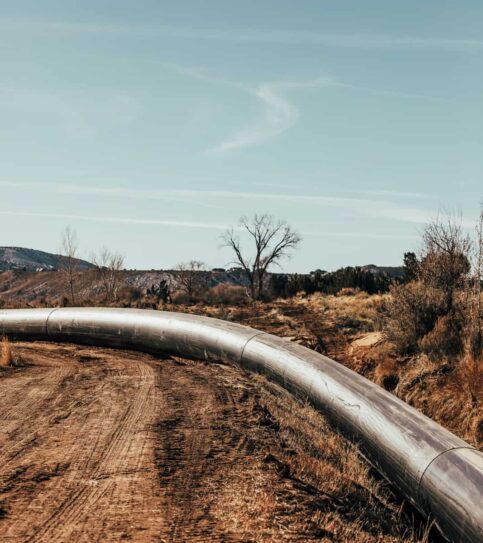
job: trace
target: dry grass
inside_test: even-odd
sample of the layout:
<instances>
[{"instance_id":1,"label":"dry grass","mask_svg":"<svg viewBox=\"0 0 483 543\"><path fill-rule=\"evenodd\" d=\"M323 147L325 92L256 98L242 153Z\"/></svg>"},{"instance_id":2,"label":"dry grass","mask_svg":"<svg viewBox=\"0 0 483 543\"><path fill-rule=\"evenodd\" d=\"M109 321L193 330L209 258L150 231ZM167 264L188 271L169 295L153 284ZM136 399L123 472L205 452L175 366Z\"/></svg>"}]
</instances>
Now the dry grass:
<instances>
[{"instance_id":1,"label":"dry grass","mask_svg":"<svg viewBox=\"0 0 483 543\"><path fill-rule=\"evenodd\" d=\"M409 371L403 373L404 377L398 393L402 398L422 411L431 418L447 428L481 450L483 446L483 412L482 365L463 357L457 365L430 360L424 355L413 360Z\"/></svg>"},{"instance_id":2,"label":"dry grass","mask_svg":"<svg viewBox=\"0 0 483 543\"><path fill-rule=\"evenodd\" d=\"M5 368L13 365L13 354L11 344L7 337L5 335L1 340L1 347L0 366Z\"/></svg>"},{"instance_id":3,"label":"dry grass","mask_svg":"<svg viewBox=\"0 0 483 543\"><path fill-rule=\"evenodd\" d=\"M275 543L281 539L281 524L274 521L274 513L277 509L276 499L270 488L271 482L269 474L258 466L246 473L241 473L234 469L229 472L229 476L220 488L214 489L214 494L217 498L217 503L214 509L215 516L221 516L228 532L235 533L244 541L252 541L255 533L257 541L262 541L266 543ZM232 511L231 515L226 515L227 508Z\"/></svg>"},{"instance_id":4,"label":"dry grass","mask_svg":"<svg viewBox=\"0 0 483 543\"><path fill-rule=\"evenodd\" d=\"M460 363L459 374L460 379L458 381L463 386L463 391L468 391L471 401L473 405L483 403L483 357L476 359L469 355L466 355Z\"/></svg>"},{"instance_id":5,"label":"dry grass","mask_svg":"<svg viewBox=\"0 0 483 543\"><path fill-rule=\"evenodd\" d=\"M267 382L263 377L254 377L258 382L261 399L276 426L278 439L283 449L276 452L279 468L285 476L319 497L317 506L307 520L308 525L315 526L321 541L351 542L356 543L388 542L413 543L426 541L425 524L414 526L410 516L403 510L403 506L383 480L376 477L367 463L362 459L356 446L332 430L325 418L309 405L300 403L278 386Z\"/></svg>"},{"instance_id":6,"label":"dry grass","mask_svg":"<svg viewBox=\"0 0 483 543\"><path fill-rule=\"evenodd\" d=\"M250 396L255 397L261 418L258 423L268 430L271 437L265 436L263 457L256 450L251 457L251 467L240 470L240 465L233 465L226 476L226 483L216 490L217 506L213 512L232 532L242 536L243 540L256 542L307 541L369 543L422 543L428 541L429 533L425 522L415 523L411 512L404 509L403 504L382 480L376 476L354 445L332 429L323 416L310 406L294 398L283 389L260 376L253 376L254 389ZM281 492L279 483L274 483L274 469L286 490ZM233 511L227 517L226 509Z\"/></svg>"}]
</instances>

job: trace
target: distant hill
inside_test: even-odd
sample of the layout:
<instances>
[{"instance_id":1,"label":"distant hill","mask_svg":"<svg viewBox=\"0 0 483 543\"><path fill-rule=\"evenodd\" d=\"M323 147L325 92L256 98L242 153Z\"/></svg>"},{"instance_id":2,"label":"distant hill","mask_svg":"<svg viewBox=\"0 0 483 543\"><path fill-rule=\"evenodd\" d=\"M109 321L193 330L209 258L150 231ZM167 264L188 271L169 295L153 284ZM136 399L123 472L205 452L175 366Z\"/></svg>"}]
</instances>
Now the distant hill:
<instances>
[{"instance_id":1,"label":"distant hill","mask_svg":"<svg viewBox=\"0 0 483 543\"><path fill-rule=\"evenodd\" d=\"M38 250L18 247L0 247L0 271L17 270L22 270L31 272L36 271L58 270L67 261L66 257ZM93 264L84 260L78 259L78 269L83 271L94 268Z\"/></svg>"},{"instance_id":2,"label":"distant hill","mask_svg":"<svg viewBox=\"0 0 483 543\"><path fill-rule=\"evenodd\" d=\"M66 257L38 250L16 247L0 247L0 297L27 299L31 301L44 297L52 299L61 296L65 288L57 274L44 273L61 269L66 261ZM277 273L268 275L267 280L273 282L272 289L280 296L292 295L299 291L314 292L336 293L343 288L357 288L370 292L385 292L392 280L401 281L405 270L401 267L378 266L370 264L364 266L348 267L333 271L315 270L309 274ZM160 282L165 282L173 293L180 288L176 270L131 270L122 271L122 284L143 294L159 287ZM204 276L208 288L223 284L246 287L249 283L246 275L240 267L228 268L215 268L209 271L198 271ZM89 299L96 295L100 288L93 276L80 286L83 296ZM78 259L78 271L85 271L96 268L91 262Z\"/></svg>"}]
</instances>

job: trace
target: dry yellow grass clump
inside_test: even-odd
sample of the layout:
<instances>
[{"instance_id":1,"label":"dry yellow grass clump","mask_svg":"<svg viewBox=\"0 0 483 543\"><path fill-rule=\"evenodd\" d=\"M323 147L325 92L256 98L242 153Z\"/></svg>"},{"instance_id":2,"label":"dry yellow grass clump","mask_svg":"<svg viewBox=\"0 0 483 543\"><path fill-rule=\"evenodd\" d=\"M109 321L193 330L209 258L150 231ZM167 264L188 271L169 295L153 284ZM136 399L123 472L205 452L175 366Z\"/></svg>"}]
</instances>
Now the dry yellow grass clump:
<instances>
[{"instance_id":1,"label":"dry yellow grass clump","mask_svg":"<svg viewBox=\"0 0 483 543\"><path fill-rule=\"evenodd\" d=\"M11 346L10 342L6 336L4 336L1 341L1 350L0 363L0 367L8 367L12 365L13 361L13 355Z\"/></svg>"}]
</instances>

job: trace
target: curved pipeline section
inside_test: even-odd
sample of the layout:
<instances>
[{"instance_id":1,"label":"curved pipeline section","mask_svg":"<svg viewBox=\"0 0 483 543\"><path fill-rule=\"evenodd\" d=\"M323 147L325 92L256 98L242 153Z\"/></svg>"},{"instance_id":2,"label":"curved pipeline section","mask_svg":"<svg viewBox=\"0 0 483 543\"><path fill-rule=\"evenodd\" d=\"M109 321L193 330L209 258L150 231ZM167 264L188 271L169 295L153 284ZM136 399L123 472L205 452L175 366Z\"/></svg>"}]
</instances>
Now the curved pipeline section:
<instances>
[{"instance_id":1,"label":"curved pipeline section","mask_svg":"<svg viewBox=\"0 0 483 543\"><path fill-rule=\"evenodd\" d=\"M0 310L0 332L19 339L37 339L136 349L153 353L166 353L194 359L225 360L240 366L246 370L262 373L294 394L309 401L346 435L357 442L362 452L376 469L391 483L424 515L432 519L449 541L483 543L483 454L385 390L345 367L322 355L284 339L247 327L211 318L185 314L147 310L95 308L60 308L50 309Z\"/></svg>"}]
</instances>

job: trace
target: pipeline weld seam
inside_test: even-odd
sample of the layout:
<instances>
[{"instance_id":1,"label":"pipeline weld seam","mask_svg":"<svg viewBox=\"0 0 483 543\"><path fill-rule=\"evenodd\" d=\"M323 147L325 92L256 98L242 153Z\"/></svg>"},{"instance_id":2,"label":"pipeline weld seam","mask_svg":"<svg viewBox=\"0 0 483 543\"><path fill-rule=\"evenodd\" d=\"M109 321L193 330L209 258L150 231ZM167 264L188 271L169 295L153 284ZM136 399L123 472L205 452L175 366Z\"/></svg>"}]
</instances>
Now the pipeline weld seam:
<instances>
[{"instance_id":1,"label":"pipeline weld seam","mask_svg":"<svg viewBox=\"0 0 483 543\"><path fill-rule=\"evenodd\" d=\"M53 308L49 313L46 320L45 327L45 334L47 337L49 336L48 325L49 320L52 314L58 310L60 308Z\"/></svg>"},{"instance_id":2,"label":"pipeline weld seam","mask_svg":"<svg viewBox=\"0 0 483 543\"><path fill-rule=\"evenodd\" d=\"M255 338L261 335L269 335L265 333L267 332L257 332L247 340L243 347L240 355L240 359L239 361L240 365L242 365L244 353L247 346L249 342L250 342Z\"/></svg>"},{"instance_id":3,"label":"pipeline weld seam","mask_svg":"<svg viewBox=\"0 0 483 543\"><path fill-rule=\"evenodd\" d=\"M421 497L421 488L423 479L427 471L434 462L442 456L447 453L455 450L466 449L472 450L476 450L475 447L469 445L467 446L459 446L450 448L445 450L441 452L432 459L427 465L424 469L420 477L418 482L417 495L420 500Z\"/></svg>"}]
</instances>

